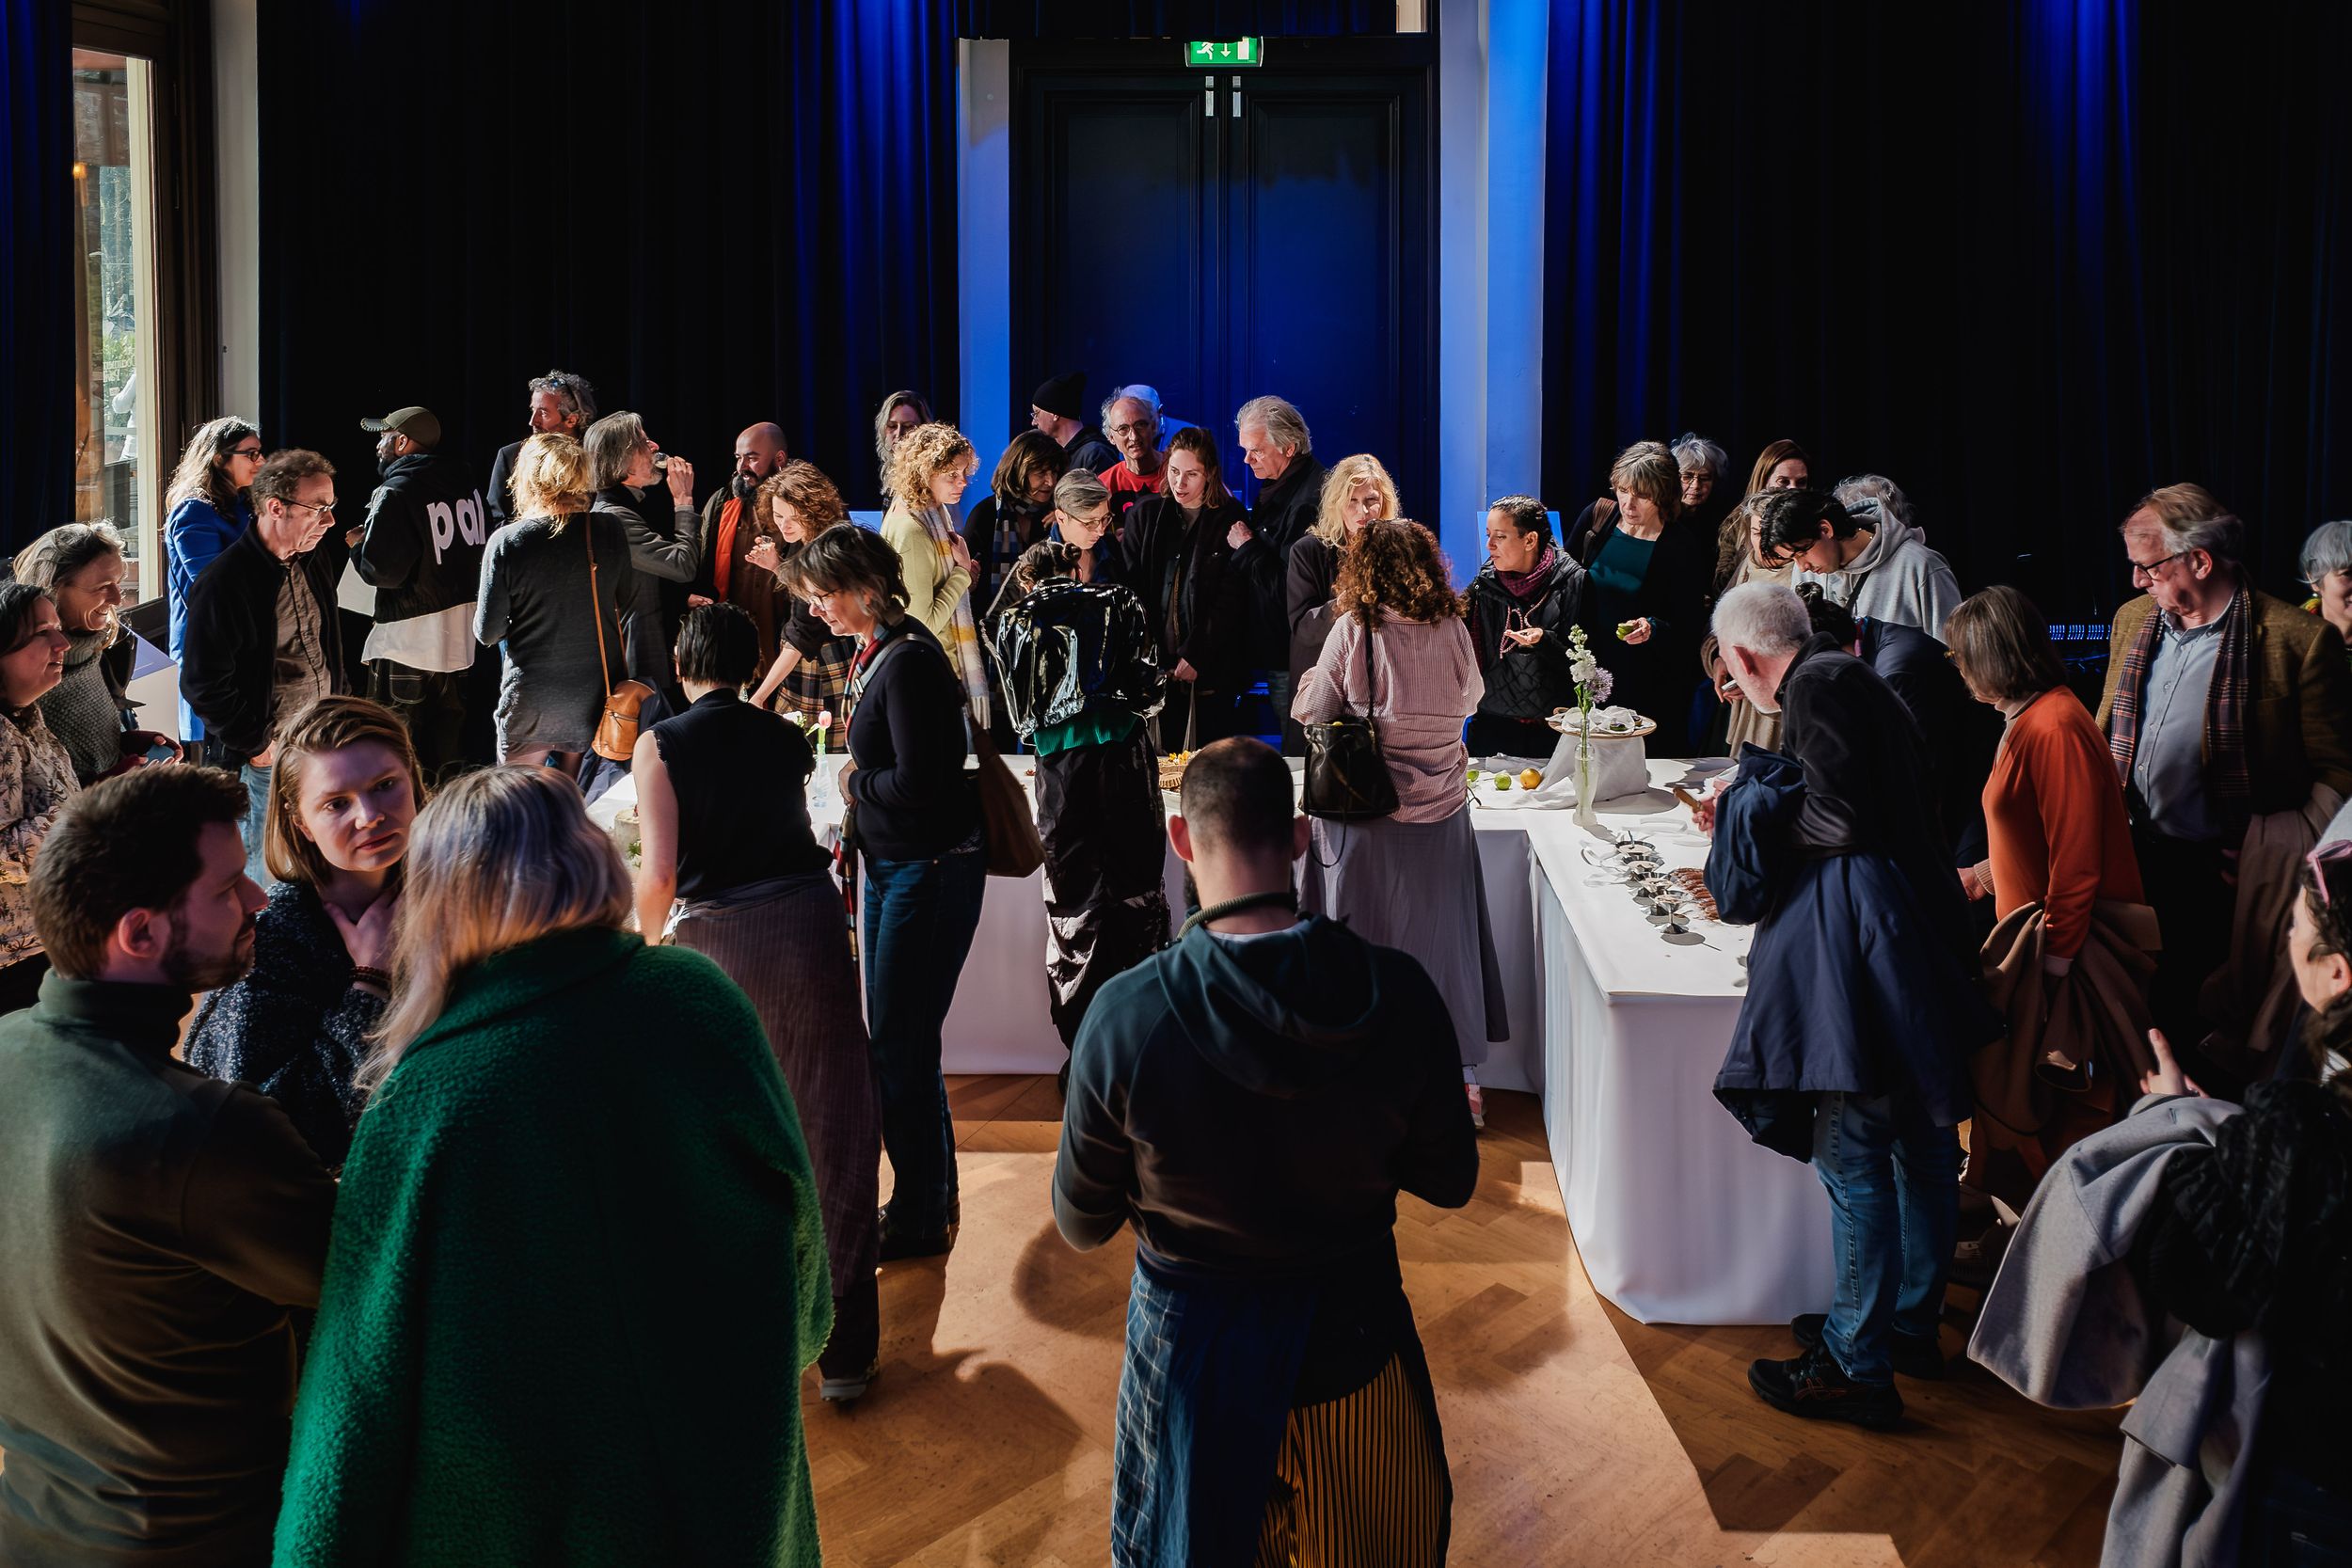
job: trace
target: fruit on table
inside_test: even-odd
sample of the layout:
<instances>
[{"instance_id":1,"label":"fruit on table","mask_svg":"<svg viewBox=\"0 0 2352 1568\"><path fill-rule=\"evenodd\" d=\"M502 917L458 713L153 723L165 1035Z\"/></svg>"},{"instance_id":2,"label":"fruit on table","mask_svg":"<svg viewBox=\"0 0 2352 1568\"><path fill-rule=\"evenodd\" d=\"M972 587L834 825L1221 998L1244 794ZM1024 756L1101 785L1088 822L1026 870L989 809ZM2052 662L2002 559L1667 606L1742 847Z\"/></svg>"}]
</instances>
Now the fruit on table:
<instances>
[{"instance_id":1,"label":"fruit on table","mask_svg":"<svg viewBox=\"0 0 2352 1568\"><path fill-rule=\"evenodd\" d=\"M1522 770L1518 776L1520 786L1531 790L1539 787L1542 783L1542 773L1537 769L1532 767Z\"/></svg>"},{"instance_id":2,"label":"fruit on table","mask_svg":"<svg viewBox=\"0 0 2352 1568\"><path fill-rule=\"evenodd\" d=\"M1507 772L1499 772L1494 775L1494 788L1499 791L1507 791L1513 786L1513 775Z\"/></svg>"}]
</instances>

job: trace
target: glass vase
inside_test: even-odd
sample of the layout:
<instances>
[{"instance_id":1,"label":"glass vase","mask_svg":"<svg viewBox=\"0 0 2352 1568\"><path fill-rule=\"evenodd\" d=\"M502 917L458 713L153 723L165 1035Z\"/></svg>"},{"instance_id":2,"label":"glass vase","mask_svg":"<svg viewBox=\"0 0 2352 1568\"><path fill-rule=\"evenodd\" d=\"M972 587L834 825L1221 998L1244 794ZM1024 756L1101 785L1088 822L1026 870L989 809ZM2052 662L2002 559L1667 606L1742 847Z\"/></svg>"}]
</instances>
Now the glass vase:
<instances>
[{"instance_id":1,"label":"glass vase","mask_svg":"<svg viewBox=\"0 0 2352 1568\"><path fill-rule=\"evenodd\" d=\"M1580 734L1576 756L1576 780L1577 799L1573 819L1579 827L1592 828L1598 826L1594 799L1594 770L1589 729Z\"/></svg>"}]
</instances>

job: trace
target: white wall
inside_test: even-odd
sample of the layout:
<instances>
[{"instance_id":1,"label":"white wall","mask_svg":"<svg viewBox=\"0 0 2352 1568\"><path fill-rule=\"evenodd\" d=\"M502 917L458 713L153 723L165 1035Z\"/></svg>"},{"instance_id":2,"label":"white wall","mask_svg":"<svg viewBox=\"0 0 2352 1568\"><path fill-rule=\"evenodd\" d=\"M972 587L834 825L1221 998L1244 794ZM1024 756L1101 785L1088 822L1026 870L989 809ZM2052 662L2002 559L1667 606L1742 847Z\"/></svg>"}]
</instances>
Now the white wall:
<instances>
[{"instance_id":1,"label":"white wall","mask_svg":"<svg viewBox=\"0 0 2352 1568\"><path fill-rule=\"evenodd\" d=\"M1010 401L1009 283L1009 45L1005 40L967 40L959 42L959 406L951 416L974 444L983 478L991 473L1016 425ZM967 496L974 505L985 495L984 483Z\"/></svg>"},{"instance_id":2,"label":"white wall","mask_svg":"<svg viewBox=\"0 0 2352 1568\"><path fill-rule=\"evenodd\" d=\"M259 414L261 398L259 254L260 248L257 0L213 0L213 32L219 228L221 373L225 403L220 410L190 410L196 420L231 412L252 419ZM263 430L263 439L273 446L284 444L285 433ZM171 440L175 451L187 433L180 432Z\"/></svg>"},{"instance_id":3,"label":"white wall","mask_svg":"<svg viewBox=\"0 0 2352 1568\"><path fill-rule=\"evenodd\" d=\"M1505 492L1540 493L1542 434L1542 259L1545 100L1549 16L1546 0L1441 0L1439 35L1438 316L1439 537L1465 579L1483 558L1486 502ZM1504 244L1493 243L1499 219Z\"/></svg>"}]
</instances>

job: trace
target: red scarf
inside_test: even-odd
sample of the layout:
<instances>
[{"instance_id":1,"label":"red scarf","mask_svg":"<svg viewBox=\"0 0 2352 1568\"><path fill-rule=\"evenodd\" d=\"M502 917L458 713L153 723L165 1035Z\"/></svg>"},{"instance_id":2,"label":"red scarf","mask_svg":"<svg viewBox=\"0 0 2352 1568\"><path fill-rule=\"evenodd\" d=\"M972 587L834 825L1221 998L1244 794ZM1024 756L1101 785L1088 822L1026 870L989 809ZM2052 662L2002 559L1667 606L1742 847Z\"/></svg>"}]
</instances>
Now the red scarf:
<instances>
[{"instance_id":1,"label":"red scarf","mask_svg":"<svg viewBox=\"0 0 2352 1568\"><path fill-rule=\"evenodd\" d=\"M743 506L741 499L730 497L723 505L716 532L712 565L715 597L726 599L731 578L735 537Z\"/></svg>"},{"instance_id":2,"label":"red scarf","mask_svg":"<svg viewBox=\"0 0 2352 1568\"><path fill-rule=\"evenodd\" d=\"M1512 598L1525 598L1533 592L1545 586L1553 569L1554 562L1554 546L1548 543L1537 562L1526 573L1508 573L1497 567L1496 576Z\"/></svg>"}]
</instances>

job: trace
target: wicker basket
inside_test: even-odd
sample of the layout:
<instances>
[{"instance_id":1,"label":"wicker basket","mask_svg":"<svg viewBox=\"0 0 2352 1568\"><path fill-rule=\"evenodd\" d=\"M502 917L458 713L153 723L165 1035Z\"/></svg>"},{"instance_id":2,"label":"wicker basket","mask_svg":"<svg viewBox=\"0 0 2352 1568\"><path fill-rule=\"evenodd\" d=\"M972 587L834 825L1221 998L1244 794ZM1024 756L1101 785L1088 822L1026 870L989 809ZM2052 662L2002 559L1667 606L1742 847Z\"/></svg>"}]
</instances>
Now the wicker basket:
<instances>
[{"instance_id":1,"label":"wicker basket","mask_svg":"<svg viewBox=\"0 0 2352 1568\"><path fill-rule=\"evenodd\" d=\"M1184 774L1189 763L1189 753L1164 754L1158 758L1159 785L1163 792L1173 793L1179 790Z\"/></svg>"}]
</instances>

